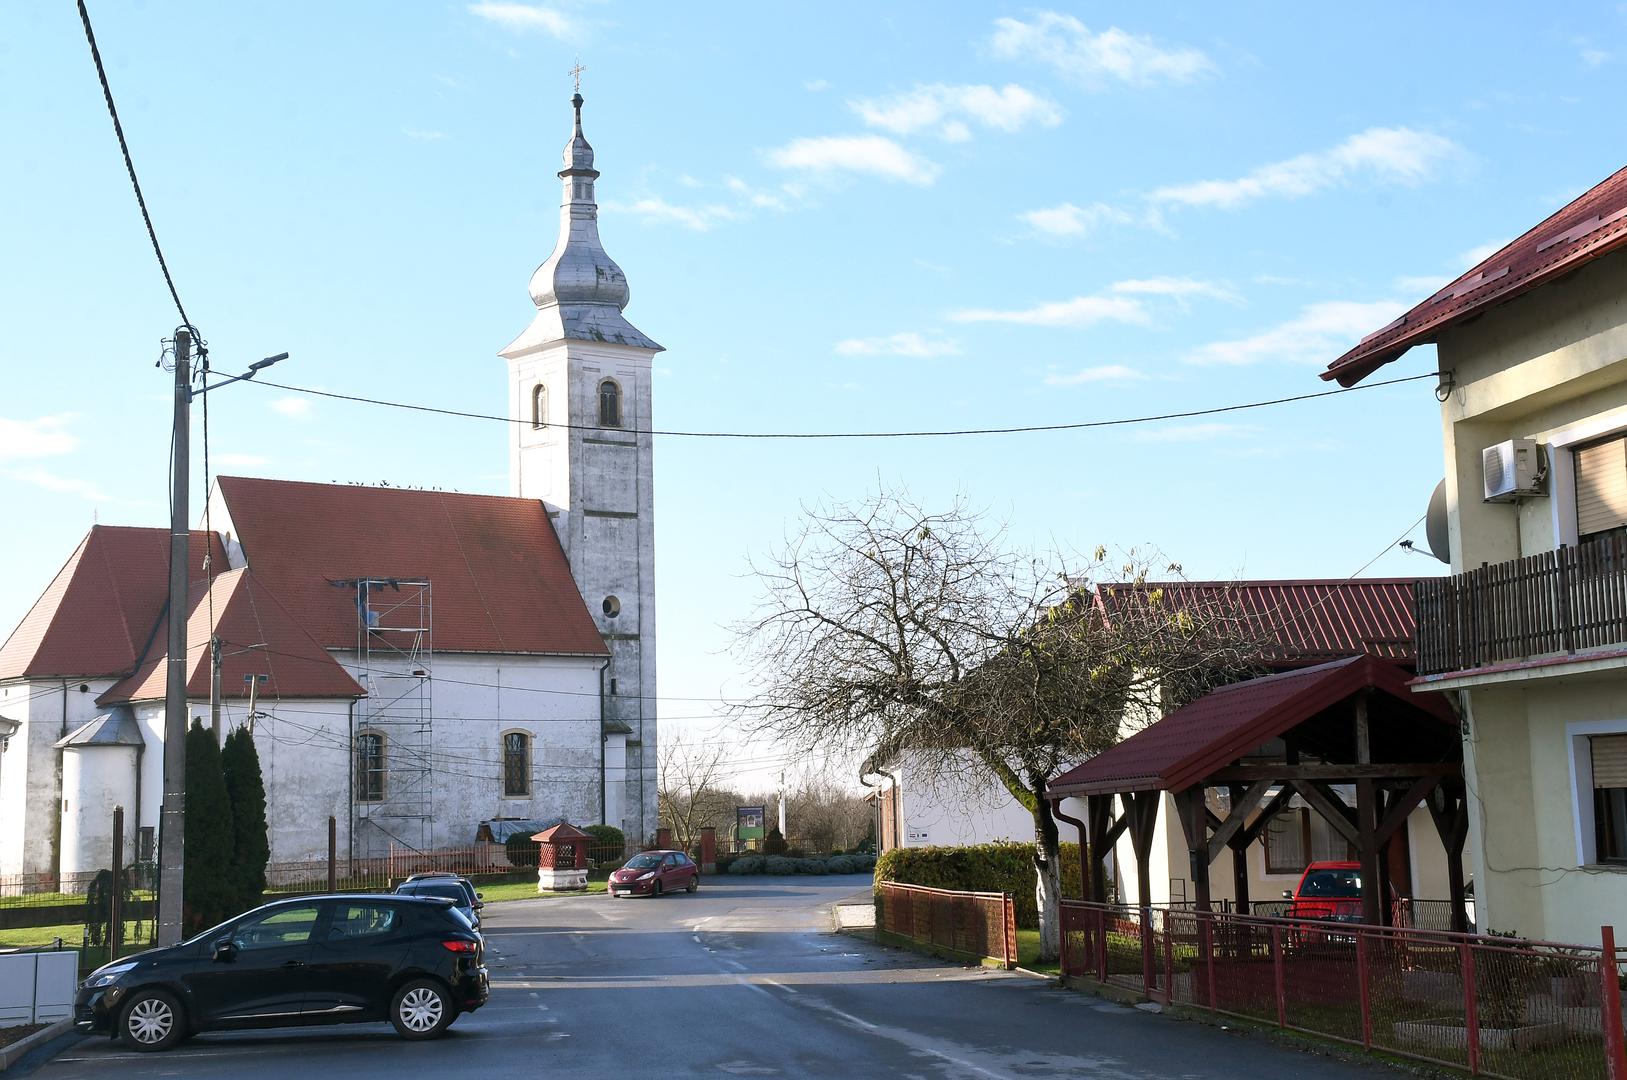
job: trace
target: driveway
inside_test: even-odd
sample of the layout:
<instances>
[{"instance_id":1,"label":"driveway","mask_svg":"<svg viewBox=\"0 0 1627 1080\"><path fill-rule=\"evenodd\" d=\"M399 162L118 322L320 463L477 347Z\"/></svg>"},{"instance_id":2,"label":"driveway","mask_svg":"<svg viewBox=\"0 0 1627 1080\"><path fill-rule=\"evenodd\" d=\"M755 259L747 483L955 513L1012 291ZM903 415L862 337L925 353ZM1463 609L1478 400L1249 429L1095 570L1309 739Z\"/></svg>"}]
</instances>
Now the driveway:
<instances>
[{"instance_id":1,"label":"driveway","mask_svg":"<svg viewBox=\"0 0 1627 1080\"><path fill-rule=\"evenodd\" d=\"M698 894L612 901L602 896L503 903L485 912L494 993L487 1008L459 1020L446 1039L426 1044L405 1044L385 1025L203 1036L163 1055L132 1054L103 1038L85 1040L33 1074L41 1080L117 1076L288 1080L290 1066L323 1079L424 1075L502 1077L660 1075L765 1077L1074 1078L1282 1078L1394 1077L1389 1070L1345 1064L1193 1023L1183 1023L1063 990L1023 975L961 967L827 933L829 906L866 885L859 878L721 878L709 879Z\"/></svg>"}]
</instances>

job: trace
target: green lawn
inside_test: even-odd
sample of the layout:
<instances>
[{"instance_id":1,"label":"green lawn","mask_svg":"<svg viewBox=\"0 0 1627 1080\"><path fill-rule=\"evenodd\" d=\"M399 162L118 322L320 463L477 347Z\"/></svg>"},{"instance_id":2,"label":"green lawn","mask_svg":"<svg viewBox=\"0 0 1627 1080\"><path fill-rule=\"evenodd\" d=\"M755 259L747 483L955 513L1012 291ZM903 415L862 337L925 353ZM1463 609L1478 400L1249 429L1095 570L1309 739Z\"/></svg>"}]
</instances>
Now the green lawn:
<instances>
[{"instance_id":1,"label":"green lawn","mask_svg":"<svg viewBox=\"0 0 1627 1080\"><path fill-rule=\"evenodd\" d=\"M476 883L476 888L485 902L490 903L562 895L574 895L570 893L538 893L535 879L485 884ZM606 881L588 881L586 892L592 894L602 894L606 892L607 885Z\"/></svg>"},{"instance_id":2,"label":"green lawn","mask_svg":"<svg viewBox=\"0 0 1627 1080\"><path fill-rule=\"evenodd\" d=\"M1060 961L1053 961L1042 963L1038 961L1040 941L1039 930L1017 929L1018 947L1018 965L1029 970L1052 975L1060 975Z\"/></svg>"}]
</instances>

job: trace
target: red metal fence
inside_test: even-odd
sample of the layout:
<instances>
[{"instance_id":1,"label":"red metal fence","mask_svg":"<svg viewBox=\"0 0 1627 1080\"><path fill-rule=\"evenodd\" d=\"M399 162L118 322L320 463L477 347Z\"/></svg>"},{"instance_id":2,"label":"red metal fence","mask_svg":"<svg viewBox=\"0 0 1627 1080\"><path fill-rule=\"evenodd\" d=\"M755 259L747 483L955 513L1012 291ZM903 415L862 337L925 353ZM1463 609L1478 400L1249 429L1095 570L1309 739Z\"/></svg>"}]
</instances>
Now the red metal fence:
<instances>
[{"instance_id":1,"label":"red metal fence","mask_svg":"<svg viewBox=\"0 0 1627 1080\"><path fill-rule=\"evenodd\" d=\"M1621 988L1624 976L1608 926L1600 948L1435 931L1152 908L1139 909L1064 900L1061 907L1062 971L1140 992L1155 1000L1214 1011L1495 1077L1542 1080L1627 1079Z\"/></svg>"},{"instance_id":2,"label":"red metal fence","mask_svg":"<svg viewBox=\"0 0 1627 1080\"><path fill-rule=\"evenodd\" d=\"M962 955L995 960L1009 969L1018 961L1014 902L1010 893L963 892L881 881L876 887L878 935L889 935Z\"/></svg>"}]
</instances>

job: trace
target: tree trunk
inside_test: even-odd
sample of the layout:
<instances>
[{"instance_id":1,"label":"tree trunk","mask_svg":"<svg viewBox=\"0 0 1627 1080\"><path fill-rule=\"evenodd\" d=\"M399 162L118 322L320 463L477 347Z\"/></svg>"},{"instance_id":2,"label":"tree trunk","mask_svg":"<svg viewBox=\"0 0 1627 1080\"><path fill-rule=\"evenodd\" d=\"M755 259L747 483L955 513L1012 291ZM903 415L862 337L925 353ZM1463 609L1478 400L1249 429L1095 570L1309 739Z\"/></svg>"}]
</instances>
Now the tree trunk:
<instances>
[{"instance_id":1,"label":"tree trunk","mask_svg":"<svg viewBox=\"0 0 1627 1080\"><path fill-rule=\"evenodd\" d=\"M1036 906L1039 918L1040 939L1039 960L1043 962L1056 961L1060 955L1060 915L1061 873L1058 828L1049 804L1040 793L1033 812L1035 831Z\"/></svg>"}]
</instances>

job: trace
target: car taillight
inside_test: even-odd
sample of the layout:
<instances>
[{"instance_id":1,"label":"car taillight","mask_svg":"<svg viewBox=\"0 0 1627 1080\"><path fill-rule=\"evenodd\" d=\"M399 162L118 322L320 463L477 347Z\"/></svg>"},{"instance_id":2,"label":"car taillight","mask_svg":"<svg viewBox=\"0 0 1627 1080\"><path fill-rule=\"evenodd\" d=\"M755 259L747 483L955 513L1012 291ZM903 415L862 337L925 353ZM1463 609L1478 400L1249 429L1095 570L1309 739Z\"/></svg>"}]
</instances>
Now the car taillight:
<instances>
[{"instance_id":1,"label":"car taillight","mask_svg":"<svg viewBox=\"0 0 1627 1080\"><path fill-rule=\"evenodd\" d=\"M454 953L476 953L479 948L478 943L459 939L442 940L442 947Z\"/></svg>"}]
</instances>

